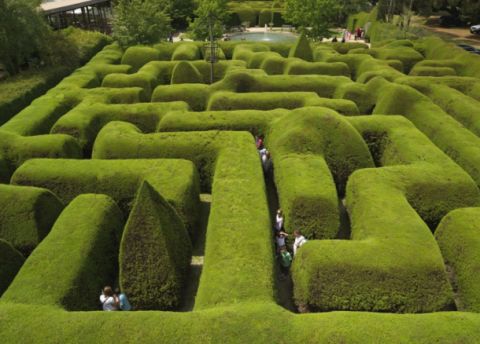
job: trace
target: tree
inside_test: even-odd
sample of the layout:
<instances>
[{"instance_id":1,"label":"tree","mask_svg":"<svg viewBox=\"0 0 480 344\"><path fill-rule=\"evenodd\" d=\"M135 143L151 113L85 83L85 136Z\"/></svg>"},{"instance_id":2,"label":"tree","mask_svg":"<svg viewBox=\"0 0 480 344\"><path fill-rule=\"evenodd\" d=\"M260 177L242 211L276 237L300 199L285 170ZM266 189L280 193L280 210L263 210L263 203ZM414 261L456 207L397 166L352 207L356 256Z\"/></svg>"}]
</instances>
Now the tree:
<instances>
[{"instance_id":1,"label":"tree","mask_svg":"<svg viewBox=\"0 0 480 344\"><path fill-rule=\"evenodd\" d=\"M467 22L477 23L480 22L480 1L476 0L431 0L434 10L441 10L449 12L453 17L458 17L464 21Z\"/></svg>"},{"instance_id":2,"label":"tree","mask_svg":"<svg viewBox=\"0 0 480 344\"><path fill-rule=\"evenodd\" d=\"M171 20L167 12L170 8L168 0L118 0L114 7L113 34L114 38L117 39L122 46L126 46L138 44L152 44L168 37L171 33L172 29L170 24Z\"/></svg>"},{"instance_id":3,"label":"tree","mask_svg":"<svg viewBox=\"0 0 480 344\"><path fill-rule=\"evenodd\" d=\"M194 12L196 19L191 23L190 28L192 35L196 40L206 40L209 36L209 23L211 22L213 29L214 38L218 38L222 36L224 31L224 24L228 17L227 6L228 0L200 0L198 8Z\"/></svg>"},{"instance_id":4,"label":"tree","mask_svg":"<svg viewBox=\"0 0 480 344\"><path fill-rule=\"evenodd\" d=\"M344 23L349 15L358 13L364 11L370 11L372 6L369 0L338 0L339 7L339 11L337 21L338 24L341 25Z\"/></svg>"},{"instance_id":5,"label":"tree","mask_svg":"<svg viewBox=\"0 0 480 344\"><path fill-rule=\"evenodd\" d=\"M170 0L170 7L169 14L172 20L172 26L177 29L184 29L188 27L189 22L192 17L193 19L194 5L193 0Z\"/></svg>"},{"instance_id":6,"label":"tree","mask_svg":"<svg viewBox=\"0 0 480 344\"><path fill-rule=\"evenodd\" d=\"M41 0L0 0L0 60L11 74L15 74L20 70L20 66L24 64L34 55L40 58L46 47L46 42L50 34L50 30L42 15L37 9L40 4Z\"/></svg>"},{"instance_id":7,"label":"tree","mask_svg":"<svg viewBox=\"0 0 480 344\"><path fill-rule=\"evenodd\" d=\"M314 39L320 39L324 37L329 37L331 33L330 29L336 25L338 14L341 9L341 4L336 0L286 0L286 11L285 16L286 20L298 26L299 30L305 33L310 37Z\"/></svg>"}]
</instances>

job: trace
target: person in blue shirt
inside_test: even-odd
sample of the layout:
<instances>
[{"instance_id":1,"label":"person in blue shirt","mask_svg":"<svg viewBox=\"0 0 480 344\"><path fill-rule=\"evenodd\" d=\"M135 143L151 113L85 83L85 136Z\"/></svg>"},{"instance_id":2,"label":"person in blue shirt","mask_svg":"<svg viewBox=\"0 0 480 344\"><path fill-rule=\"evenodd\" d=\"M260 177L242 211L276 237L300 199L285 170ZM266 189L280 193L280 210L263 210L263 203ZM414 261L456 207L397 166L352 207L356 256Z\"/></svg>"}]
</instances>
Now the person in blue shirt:
<instances>
[{"instance_id":1,"label":"person in blue shirt","mask_svg":"<svg viewBox=\"0 0 480 344\"><path fill-rule=\"evenodd\" d=\"M125 311L130 311L132 308L125 293L121 293L120 289L116 287L115 292L115 293L118 297L120 305L120 310Z\"/></svg>"}]
</instances>

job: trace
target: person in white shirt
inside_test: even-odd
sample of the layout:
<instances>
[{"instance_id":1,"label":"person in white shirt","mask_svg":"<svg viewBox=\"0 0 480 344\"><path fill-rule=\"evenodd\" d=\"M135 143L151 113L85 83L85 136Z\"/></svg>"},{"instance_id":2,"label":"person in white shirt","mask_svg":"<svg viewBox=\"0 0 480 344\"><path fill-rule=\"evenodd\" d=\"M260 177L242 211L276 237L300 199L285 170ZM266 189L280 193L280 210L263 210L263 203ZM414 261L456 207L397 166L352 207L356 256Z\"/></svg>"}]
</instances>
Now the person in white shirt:
<instances>
[{"instance_id":1,"label":"person in white shirt","mask_svg":"<svg viewBox=\"0 0 480 344\"><path fill-rule=\"evenodd\" d=\"M119 302L118 297L114 294L112 289L110 286L106 286L103 290L100 296L100 301L102 305L104 311L115 311L119 310Z\"/></svg>"},{"instance_id":2,"label":"person in white shirt","mask_svg":"<svg viewBox=\"0 0 480 344\"><path fill-rule=\"evenodd\" d=\"M278 231L281 231L283 228L284 220L283 211L280 209L277 210L275 225L275 229Z\"/></svg>"},{"instance_id":3,"label":"person in white shirt","mask_svg":"<svg viewBox=\"0 0 480 344\"><path fill-rule=\"evenodd\" d=\"M293 246L293 250L294 256L296 256L297 250L303 245L307 242L307 239L303 236L299 230L295 230L294 232L295 240Z\"/></svg>"}]
</instances>

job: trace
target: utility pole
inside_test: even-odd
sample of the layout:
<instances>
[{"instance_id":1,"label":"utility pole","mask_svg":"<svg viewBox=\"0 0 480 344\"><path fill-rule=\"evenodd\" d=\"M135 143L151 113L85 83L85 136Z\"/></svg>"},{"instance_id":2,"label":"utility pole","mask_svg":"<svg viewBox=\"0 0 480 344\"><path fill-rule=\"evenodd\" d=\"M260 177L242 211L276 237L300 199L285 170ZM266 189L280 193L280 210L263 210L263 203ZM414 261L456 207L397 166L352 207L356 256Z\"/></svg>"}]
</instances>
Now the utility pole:
<instances>
[{"instance_id":1,"label":"utility pole","mask_svg":"<svg viewBox=\"0 0 480 344\"><path fill-rule=\"evenodd\" d=\"M209 43L206 44L205 48L205 52L210 51L208 62L210 62L210 83L213 84L214 80L214 65L217 61L217 50L218 46L215 40L214 41L213 27L214 23L213 25L214 18L212 14L210 14L208 18L209 34Z\"/></svg>"}]
</instances>

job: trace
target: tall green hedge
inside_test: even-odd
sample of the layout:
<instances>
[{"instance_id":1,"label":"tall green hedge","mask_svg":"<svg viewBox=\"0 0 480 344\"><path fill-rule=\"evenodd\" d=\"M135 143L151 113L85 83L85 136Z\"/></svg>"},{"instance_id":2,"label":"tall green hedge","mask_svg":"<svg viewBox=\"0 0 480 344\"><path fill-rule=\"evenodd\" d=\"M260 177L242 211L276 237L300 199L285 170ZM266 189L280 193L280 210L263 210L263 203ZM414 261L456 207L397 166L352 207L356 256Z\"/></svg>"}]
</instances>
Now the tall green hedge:
<instances>
[{"instance_id":1,"label":"tall green hedge","mask_svg":"<svg viewBox=\"0 0 480 344\"><path fill-rule=\"evenodd\" d=\"M117 271L117 265L116 261L120 237L123 226L123 217L121 211L112 199L106 195L92 194L86 194L77 197L66 207L56 222L51 232L26 261L12 284L2 297L3 301L37 305L47 305L61 307L71 311L100 310L101 306L99 299L100 292L105 285L114 285Z\"/></svg>"},{"instance_id":2,"label":"tall green hedge","mask_svg":"<svg viewBox=\"0 0 480 344\"><path fill-rule=\"evenodd\" d=\"M145 178L156 190L173 205L192 236L198 219L199 203L199 183L197 170L191 162L180 160L121 160L109 161L101 160L31 159L16 170L11 180L12 184L42 187L51 190L66 204L79 195L86 193L105 193L114 199L126 214L130 211L135 193Z\"/></svg>"},{"instance_id":3,"label":"tall green hedge","mask_svg":"<svg viewBox=\"0 0 480 344\"><path fill-rule=\"evenodd\" d=\"M23 264L25 259L22 254L18 251L7 241L3 239L0 239L0 297L8 287L20 269Z\"/></svg>"},{"instance_id":4,"label":"tall green hedge","mask_svg":"<svg viewBox=\"0 0 480 344\"><path fill-rule=\"evenodd\" d=\"M7 240L18 250L28 255L47 235L63 208L63 206L56 196L47 190L33 187L23 187L0 184L0 207L2 210L0 214L0 238Z\"/></svg>"},{"instance_id":5,"label":"tall green hedge","mask_svg":"<svg viewBox=\"0 0 480 344\"><path fill-rule=\"evenodd\" d=\"M477 220L480 213L480 208L464 208L452 211L445 217L442 220L435 232L435 236L443 256L446 262L453 270L454 282L457 289L459 302L458 303L459 310L479 313L480 309L480 293L478 289L479 278L478 271L480 268L480 237L478 233Z\"/></svg>"},{"instance_id":6,"label":"tall green hedge","mask_svg":"<svg viewBox=\"0 0 480 344\"><path fill-rule=\"evenodd\" d=\"M178 306L181 301L181 295L190 263L191 253L191 245L189 236L181 220L170 204L147 182L143 182L137 193L135 202L125 227L122 238L119 258L120 270L120 284L123 291L127 294L134 309L141 310L162 310L173 309Z\"/></svg>"}]
</instances>

